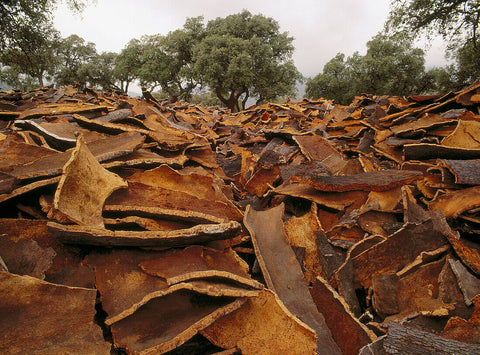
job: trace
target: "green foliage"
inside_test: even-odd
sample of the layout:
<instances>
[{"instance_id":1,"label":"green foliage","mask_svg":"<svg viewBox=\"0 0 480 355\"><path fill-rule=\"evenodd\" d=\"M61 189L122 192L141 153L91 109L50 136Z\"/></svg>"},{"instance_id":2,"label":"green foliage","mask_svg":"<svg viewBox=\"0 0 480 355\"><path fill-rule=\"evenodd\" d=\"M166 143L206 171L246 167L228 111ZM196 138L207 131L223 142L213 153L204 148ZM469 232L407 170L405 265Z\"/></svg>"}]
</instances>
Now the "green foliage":
<instances>
[{"instance_id":1,"label":"green foliage","mask_svg":"<svg viewBox=\"0 0 480 355\"><path fill-rule=\"evenodd\" d=\"M280 33L278 24L275 20L259 15L253 15L245 10L241 13L209 21L206 27L204 38L194 47L193 56L193 71L197 80L214 91L222 103L231 109L240 109L239 100L243 108L249 97L255 97L258 103L273 99L277 96L282 95L294 94L296 80L301 77L291 60L291 56L294 48L292 44L293 38L286 33Z\"/></svg>"},{"instance_id":2,"label":"green foliage","mask_svg":"<svg viewBox=\"0 0 480 355\"><path fill-rule=\"evenodd\" d=\"M191 103L204 105L202 106L221 106L222 104L216 94L210 91L211 92L205 92L192 94L192 96L189 101Z\"/></svg>"},{"instance_id":3,"label":"green foliage","mask_svg":"<svg viewBox=\"0 0 480 355\"><path fill-rule=\"evenodd\" d=\"M72 35L61 40L58 47L57 52L58 68L54 78L57 85L69 85L78 83L85 87L85 78L80 76L80 72L79 71L82 66L88 63L98 55L94 43L91 42L85 43L85 40L77 35Z\"/></svg>"},{"instance_id":4,"label":"green foliage","mask_svg":"<svg viewBox=\"0 0 480 355\"><path fill-rule=\"evenodd\" d=\"M356 94L365 93L381 95L385 94L394 95L403 95L418 94L433 89L432 76L426 76L425 69L424 51L413 47L411 42L402 37L394 38L389 38L384 35L379 34L367 43L367 53L362 57L358 52L345 59L345 54L339 53L325 65L322 73L307 81L306 96L310 98L323 97L329 99L334 99L337 103L349 104Z\"/></svg>"},{"instance_id":5,"label":"green foliage","mask_svg":"<svg viewBox=\"0 0 480 355\"><path fill-rule=\"evenodd\" d=\"M480 1L476 0L392 0L392 5L389 17L386 23L386 29L391 33L403 33L413 38L421 34L426 34L429 39L434 35L439 35L448 41L447 54L455 60L455 64L433 73L438 82L434 83L438 88L456 90L470 84L480 77L480 63L478 59L480 54L479 32L480 28Z\"/></svg>"},{"instance_id":6,"label":"green foliage","mask_svg":"<svg viewBox=\"0 0 480 355\"><path fill-rule=\"evenodd\" d=\"M475 0L392 0L390 13L386 25L386 29L392 33L397 33L402 32L412 37L416 37L420 34L425 34L428 36L438 34L450 42L450 49L457 49L470 42L475 44L478 40L478 35L480 16L480 2Z\"/></svg>"},{"instance_id":7,"label":"green foliage","mask_svg":"<svg viewBox=\"0 0 480 355\"><path fill-rule=\"evenodd\" d=\"M3 67L3 71L11 74L16 73L25 75L31 77L32 80L24 81L24 85L27 82L43 86L45 77L54 75L55 67L57 62L56 51L59 41L59 33L49 25L44 25L35 32L25 29L25 32L17 32L14 44L13 42L2 51L0 53L0 61Z\"/></svg>"},{"instance_id":8,"label":"green foliage","mask_svg":"<svg viewBox=\"0 0 480 355\"><path fill-rule=\"evenodd\" d=\"M79 69L78 72L81 82L87 84L91 87L95 87L104 90L121 90L116 84L116 78L114 73L115 65L118 54L111 52L104 52L92 58L88 63L83 64Z\"/></svg>"},{"instance_id":9,"label":"green foliage","mask_svg":"<svg viewBox=\"0 0 480 355\"><path fill-rule=\"evenodd\" d=\"M143 49L142 45L140 41L136 39L132 39L122 50L117 57L114 70L114 74L115 78L119 81L121 90L126 93L128 92L129 86L135 79L139 78L139 74L142 63L141 54L142 56Z\"/></svg>"},{"instance_id":10,"label":"green foliage","mask_svg":"<svg viewBox=\"0 0 480 355\"><path fill-rule=\"evenodd\" d=\"M60 39L59 33L53 27L51 19L52 12L57 1L53 0L5 0L0 2L0 59L2 75L8 81L25 89L38 85L44 86L44 79L54 75L56 66L58 64L57 51ZM81 11L86 2L78 0L66 0L70 7L76 11Z\"/></svg>"},{"instance_id":11,"label":"green foliage","mask_svg":"<svg viewBox=\"0 0 480 355\"><path fill-rule=\"evenodd\" d=\"M142 85L146 86L153 90L158 86L172 98L175 99L179 98L185 100L189 99L193 90L200 84L195 78L192 67L193 58L192 58L194 46L202 39L204 30L203 21L202 17L187 19L182 29L170 32L165 36L160 35L146 36L142 37L140 44L142 48L140 57L141 65L138 72L138 76Z\"/></svg>"},{"instance_id":12,"label":"green foliage","mask_svg":"<svg viewBox=\"0 0 480 355\"><path fill-rule=\"evenodd\" d=\"M458 49L455 55L456 60L456 64L454 70L450 70L455 79L456 84L456 88L459 89L472 83L477 79L480 78L480 43L469 42L463 47Z\"/></svg>"},{"instance_id":13,"label":"green foliage","mask_svg":"<svg viewBox=\"0 0 480 355\"><path fill-rule=\"evenodd\" d=\"M315 99L322 97L334 100L339 103L348 103L352 101L356 93L353 73L355 69L351 64L354 60L345 59L345 55L342 53L338 53L335 57L325 64L322 73L307 81L305 92L306 97ZM358 53L353 55L357 57Z\"/></svg>"}]
</instances>

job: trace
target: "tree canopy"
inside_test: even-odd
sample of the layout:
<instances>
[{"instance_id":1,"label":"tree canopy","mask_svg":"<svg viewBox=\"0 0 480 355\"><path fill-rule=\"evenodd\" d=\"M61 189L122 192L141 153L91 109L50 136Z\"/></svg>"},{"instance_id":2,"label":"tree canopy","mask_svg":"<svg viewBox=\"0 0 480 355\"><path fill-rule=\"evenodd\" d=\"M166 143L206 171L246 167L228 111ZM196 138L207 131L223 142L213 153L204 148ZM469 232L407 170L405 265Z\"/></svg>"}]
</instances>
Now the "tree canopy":
<instances>
[{"instance_id":1,"label":"tree canopy","mask_svg":"<svg viewBox=\"0 0 480 355\"><path fill-rule=\"evenodd\" d=\"M386 25L387 29L392 33L397 33L401 31L412 36L416 36L423 33L429 35L438 34L450 42L451 48L455 49L472 42L475 46L478 40L480 20L480 2L477 0L392 0L391 5L391 10Z\"/></svg>"},{"instance_id":2,"label":"tree canopy","mask_svg":"<svg viewBox=\"0 0 480 355\"><path fill-rule=\"evenodd\" d=\"M476 0L392 0L390 14L386 24L386 30L391 34L402 33L412 38L422 34L429 38L438 35L448 42L447 55L455 60L455 64L439 70L441 83L437 83L441 87L452 89L459 89L464 86L470 84L476 79L480 77L480 66L479 62L480 52L479 34L480 28L480 1Z\"/></svg>"},{"instance_id":3,"label":"tree canopy","mask_svg":"<svg viewBox=\"0 0 480 355\"><path fill-rule=\"evenodd\" d=\"M258 103L283 95L293 94L295 90L295 83L300 76L291 59L294 48L292 44L293 38L288 36L286 32L280 33L278 24L274 19L259 15L253 15L245 10L241 13L209 21L206 26L204 38L193 49L193 68L196 79L212 89L216 94L222 103L231 109L240 109L240 102L243 108L249 97L255 97Z\"/></svg>"},{"instance_id":4,"label":"tree canopy","mask_svg":"<svg viewBox=\"0 0 480 355\"><path fill-rule=\"evenodd\" d=\"M432 78L425 71L425 62L423 50L413 47L412 42L403 38L392 38L379 34L367 43L367 53L363 56L357 52L346 59L344 53L339 53L324 66L323 72L307 82L306 91L306 96L312 98L322 97L334 100L339 103L348 104L356 94L365 93L373 94L408 95L415 93L421 93L432 88Z\"/></svg>"}]
</instances>

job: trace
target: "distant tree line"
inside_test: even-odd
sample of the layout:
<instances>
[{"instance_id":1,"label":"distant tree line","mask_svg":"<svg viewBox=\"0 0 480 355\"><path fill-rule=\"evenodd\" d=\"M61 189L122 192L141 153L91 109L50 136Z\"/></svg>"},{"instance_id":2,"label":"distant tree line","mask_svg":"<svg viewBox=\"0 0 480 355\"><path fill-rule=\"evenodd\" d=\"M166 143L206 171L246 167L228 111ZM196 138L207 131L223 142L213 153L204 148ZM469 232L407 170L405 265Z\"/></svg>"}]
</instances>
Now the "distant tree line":
<instances>
[{"instance_id":1,"label":"distant tree line","mask_svg":"<svg viewBox=\"0 0 480 355\"><path fill-rule=\"evenodd\" d=\"M205 97L211 101L210 92L214 94L217 101L233 110L243 109L248 99L254 99L256 103L274 100L279 96L294 95L296 81L302 78L291 58L294 50L291 37L285 32L280 32L278 22L262 15L253 15L245 10L240 13L206 22L200 17L187 19L182 29L175 30L165 35L152 35L130 40L120 53L103 52L98 54L94 44L74 34L63 39L52 26L49 15L54 2L45 0L24 0L20 1L0 1L0 13L12 13L17 11L17 17L31 17L32 21L25 26L25 31L20 34L10 22L17 20L15 16L10 20L3 20L9 27L2 25L1 30L7 40L2 42L0 80L14 87L24 89L50 82L60 85L75 84L103 89L127 92L132 82L137 81L150 91L158 90L172 99L190 100L196 92L196 99ZM83 3L70 0L72 6L79 9ZM32 7L25 7L26 1Z\"/></svg>"},{"instance_id":2,"label":"distant tree line","mask_svg":"<svg viewBox=\"0 0 480 355\"><path fill-rule=\"evenodd\" d=\"M324 66L322 73L308 80L306 84L306 96L312 98L322 97L335 100L336 103L349 104L355 96L361 93L400 95L444 93L460 89L470 84L480 77L480 39L479 34L480 0L392 0L390 14L383 33L375 36L367 44L367 51L365 55L361 55L357 52L347 58L344 53L339 53ZM423 49L413 47L414 40L423 34L428 39L439 34L447 43L447 56L455 62L445 67L426 69Z\"/></svg>"},{"instance_id":3,"label":"distant tree line","mask_svg":"<svg viewBox=\"0 0 480 355\"><path fill-rule=\"evenodd\" d=\"M244 109L248 99L258 104L295 94L295 85L302 77L292 61L293 38L280 30L278 22L262 15L253 15L247 11L205 22L202 17L188 18L183 27L163 35L150 35L130 40L119 53L106 52L98 53L95 45L74 34L64 39L52 26L52 12L57 0L0 0L0 81L16 88L25 90L52 82L59 86L76 84L80 86L127 92L133 82L175 100L221 104L233 110ZM338 103L348 104L359 93L401 95L444 92L458 89L471 83L480 76L480 49L478 29L480 14L480 2L476 0L391 0L391 11L383 32L373 37L367 44L366 55L357 52L349 56L339 53L326 64L321 73L307 81L306 97L334 99ZM455 63L441 68L425 69L425 54L422 49L414 47L414 40L421 34L428 36L441 35L448 44L448 55ZM76 12L81 12L88 0L64 0Z\"/></svg>"}]
</instances>

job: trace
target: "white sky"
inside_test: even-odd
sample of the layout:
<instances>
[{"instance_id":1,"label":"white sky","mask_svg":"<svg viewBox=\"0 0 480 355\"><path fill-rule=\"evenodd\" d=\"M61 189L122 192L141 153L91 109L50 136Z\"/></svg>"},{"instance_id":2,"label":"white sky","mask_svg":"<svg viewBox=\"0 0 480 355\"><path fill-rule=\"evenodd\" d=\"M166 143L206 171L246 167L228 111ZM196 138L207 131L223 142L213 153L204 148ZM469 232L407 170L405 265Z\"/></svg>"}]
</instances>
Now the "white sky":
<instances>
[{"instance_id":1,"label":"white sky","mask_svg":"<svg viewBox=\"0 0 480 355\"><path fill-rule=\"evenodd\" d=\"M341 52L349 56L358 50L363 55L366 50L366 42L381 31L389 10L389 0L156 0L98 0L86 8L82 15L75 15L61 3L55 13L54 25L64 37L73 34L77 34L86 40L95 43L98 52L107 51L119 52L130 39L158 33L164 34L182 27L187 17L205 16L205 21L218 17L222 17L240 12L245 8L253 14L262 14L278 21L282 32L287 31L294 39L295 52L293 57L298 70L307 77L312 77L321 72L325 63L334 57L336 53ZM444 65L445 61L440 42L433 44L426 57L426 68Z\"/></svg>"}]
</instances>

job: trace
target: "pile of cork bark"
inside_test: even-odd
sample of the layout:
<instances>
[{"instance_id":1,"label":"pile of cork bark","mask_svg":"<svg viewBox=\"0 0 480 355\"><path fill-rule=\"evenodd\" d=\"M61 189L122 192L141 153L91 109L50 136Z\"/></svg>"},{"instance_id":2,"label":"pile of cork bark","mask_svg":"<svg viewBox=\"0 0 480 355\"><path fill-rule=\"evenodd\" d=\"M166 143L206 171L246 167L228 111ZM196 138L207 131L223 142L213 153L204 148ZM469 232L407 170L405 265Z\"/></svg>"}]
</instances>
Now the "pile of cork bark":
<instances>
[{"instance_id":1,"label":"pile of cork bark","mask_svg":"<svg viewBox=\"0 0 480 355\"><path fill-rule=\"evenodd\" d=\"M325 99L266 104L235 113L219 108L156 99L146 91L141 99L89 89L44 87L30 92L0 91L0 345L0 353L154 354L312 354L480 353L480 83L463 90L442 95L401 97L361 95L349 106L336 105Z\"/></svg>"}]
</instances>

